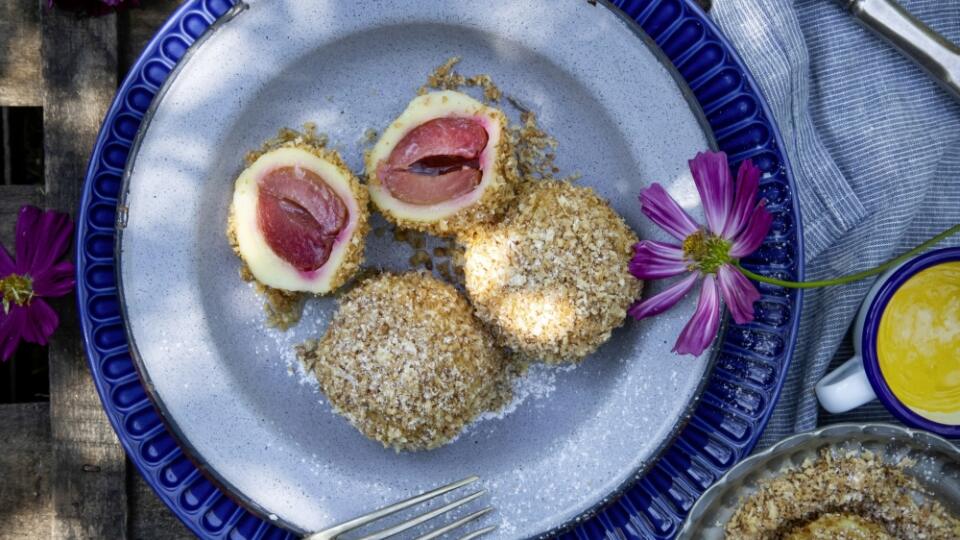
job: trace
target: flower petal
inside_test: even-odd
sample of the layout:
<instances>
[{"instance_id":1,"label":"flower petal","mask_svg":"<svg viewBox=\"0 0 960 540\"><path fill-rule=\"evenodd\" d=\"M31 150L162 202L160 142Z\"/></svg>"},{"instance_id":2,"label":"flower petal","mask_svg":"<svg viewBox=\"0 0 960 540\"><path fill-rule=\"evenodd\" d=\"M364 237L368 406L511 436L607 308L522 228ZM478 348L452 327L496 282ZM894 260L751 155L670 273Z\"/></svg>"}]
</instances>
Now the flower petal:
<instances>
[{"instance_id":1,"label":"flower petal","mask_svg":"<svg viewBox=\"0 0 960 540\"><path fill-rule=\"evenodd\" d=\"M18 216L15 229L15 256L16 272L21 274L26 273L29 267L29 258L32 253L30 247L31 241L29 240L42 212L39 208L32 206L23 206L20 210Z\"/></svg>"},{"instance_id":2,"label":"flower petal","mask_svg":"<svg viewBox=\"0 0 960 540\"><path fill-rule=\"evenodd\" d=\"M25 308L15 305L11 305L9 313L5 313L1 305L0 308L0 361L7 361L12 357L20 342L25 315Z\"/></svg>"},{"instance_id":3,"label":"flower petal","mask_svg":"<svg viewBox=\"0 0 960 540\"><path fill-rule=\"evenodd\" d=\"M749 158L741 162L738 172L733 203L731 210L724 225L721 236L726 239L733 239L743 230L751 214L751 208L755 205L759 186L759 180L762 173L760 169L754 165Z\"/></svg>"},{"instance_id":4,"label":"flower petal","mask_svg":"<svg viewBox=\"0 0 960 540\"><path fill-rule=\"evenodd\" d=\"M760 299L760 295L755 286L739 271L730 264L724 264L718 270L717 275L720 291L724 301L728 307L734 320L738 324L744 324L754 320L754 302Z\"/></svg>"},{"instance_id":5,"label":"flower petal","mask_svg":"<svg viewBox=\"0 0 960 540\"><path fill-rule=\"evenodd\" d=\"M57 327L59 323L59 319L55 311L44 301L35 297L25 309L25 318L22 330L22 336L25 341L42 345L46 345L49 338Z\"/></svg>"},{"instance_id":6,"label":"flower petal","mask_svg":"<svg viewBox=\"0 0 960 540\"><path fill-rule=\"evenodd\" d=\"M672 307L687 294L699 278L699 273L692 273L682 280L677 282L665 290L651 297L636 303L628 309L628 313L638 320L661 313Z\"/></svg>"},{"instance_id":7,"label":"flower petal","mask_svg":"<svg viewBox=\"0 0 960 540\"><path fill-rule=\"evenodd\" d=\"M717 281L713 275L707 275L704 280L696 310L694 314L682 330L673 349L677 354L690 354L698 356L706 350L716 337L720 320L720 305Z\"/></svg>"},{"instance_id":8,"label":"flower petal","mask_svg":"<svg viewBox=\"0 0 960 540\"><path fill-rule=\"evenodd\" d=\"M731 210L733 203L733 186L727 156L724 152L708 152L697 153L694 159L689 161L689 166L699 193L707 225L710 231L718 235L722 232Z\"/></svg>"},{"instance_id":9,"label":"flower petal","mask_svg":"<svg viewBox=\"0 0 960 540\"><path fill-rule=\"evenodd\" d=\"M686 272L688 264L684 259L684 255L681 247L666 243L648 240L643 240L634 245L634 255L629 264L629 269L632 274L639 279L659 279L673 276Z\"/></svg>"},{"instance_id":10,"label":"flower petal","mask_svg":"<svg viewBox=\"0 0 960 540\"><path fill-rule=\"evenodd\" d=\"M4 277L15 272L15 264L7 249L2 245L0 245L0 278Z\"/></svg>"},{"instance_id":11,"label":"flower petal","mask_svg":"<svg viewBox=\"0 0 960 540\"><path fill-rule=\"evenodd\" d=\"M698 229L698 225L675 201L660 184L655 183L641 192L640 198L642 211L651 220L671 235L680 240L684 239Z\"/></svg>"},{"instance_id":12,"label":"flower petal","mask_svg":"<svg viewBox=\"0 0 960 540\"><path fill-rule=\"evenodd\" d=\"M64 295L72 291L75 284L74 264L68 260L63 260L44 270L31 276L33 279L32 287L36 295L44 297L56 297Z\"/></svg>"},{"instance_id":13,"label":"flower petal","mask_svg":"<svg viewBox=\"0 0 960 540\"><path fill-rule=\"evenodd\" d=\"M754 209L746 225L739 235L732 242L729 254L732 258L737 259L748 255L757 250L768 233L772 222L773 216L765 208L765 201L761 200Z\"/></svg>"},{"instance_id":14,"label":"flower petal","mask_svg":"<svg viewBox=\"0 0 960 540\"><path fill-rule=\"evenodd\" d=\"M67 214L50 210L44 211L32 206L23 206L19 214L16 229L16 265L18 272L33 275L41 272L51 266L64 255L69 246L70 237L73 230L73 223Z\"/></svg>"}]
</instances>

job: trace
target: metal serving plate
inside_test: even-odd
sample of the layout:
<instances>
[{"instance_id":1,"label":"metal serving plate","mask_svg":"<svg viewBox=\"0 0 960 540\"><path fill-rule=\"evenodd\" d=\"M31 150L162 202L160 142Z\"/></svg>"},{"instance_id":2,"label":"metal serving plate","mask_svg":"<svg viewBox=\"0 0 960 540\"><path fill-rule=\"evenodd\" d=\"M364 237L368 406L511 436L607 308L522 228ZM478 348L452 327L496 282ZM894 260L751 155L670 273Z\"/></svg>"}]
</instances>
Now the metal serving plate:
<instances>
[{"instance_id":1,"label":"metal serving plate","mask_svg":"<svg viewBox=\"0 0 960 540\"><path fill-rule=\"evenodd\" d=\"M947 440L927 432L886 424L837 424L792 436L742 461L703 494L691 510L677 539L719 540L724 538L724 526L737 509L741 501L753 494L764 480L778 476L788 469L799 465L809 458L816 458L823 449L834 449L838 452L868 450L890 463L895 463L904 458L911 458L917 464L905 470L932 492L935 498L956 515L960 515L960 450Z\"/></svg>"}]
</instances>

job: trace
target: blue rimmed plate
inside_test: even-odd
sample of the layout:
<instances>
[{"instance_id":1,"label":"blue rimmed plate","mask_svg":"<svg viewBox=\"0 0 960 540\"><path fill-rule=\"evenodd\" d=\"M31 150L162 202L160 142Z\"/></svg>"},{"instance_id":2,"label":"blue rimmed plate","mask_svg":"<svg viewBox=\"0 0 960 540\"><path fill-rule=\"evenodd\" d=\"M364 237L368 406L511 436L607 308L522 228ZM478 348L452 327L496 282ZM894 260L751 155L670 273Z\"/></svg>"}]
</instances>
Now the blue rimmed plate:
<instances>
[{"instance_id":1,"label":"blue rimmed plate","mask_svg":"<svg viewBox=\"0 0 960 540\"><path fill-rule=\"evenodd\" d=\"M540 3L516 3L492 12L436 5L363 7L355 4L256 2L209 34L203 31L230 9L228 4L189 2L180 8L147 48L119 92L94 152L78 223L79 297L91 366L109 416L133 460L160 495L193 530L204 536L285 534L256 516L267 516L295 530L308 530L464 473L480 473L487 481L508 537L535 535L600 509L573 529L589 537L615 527L624 534L670 536L698 493L753 445L776 397L793 343L799 296L767 287L755 324L728 327L713 357L695 361L666 354L691 303L670 316L620 330L598 356L573 372L552 373L539 381L556 387L548 397L532 397L503 419L480 423L456 443L437 452L400 457L368 443L326 409L314 387L286 369L290 344L321 330L330 303L316 302L305 324L288 336L263 331L256 296L236 280L236 264L221 236L226 202L243 153L282 126L316 121L357 169L365 128L378 128L400 109L430 68L454 53L464 56L464 70L489 72L509 92L540 114L543 125L561 140L560 166L581 172L645 238L659 234L637 212L634 196L648 182L661 181L696 213L696 201L684 160L714 142L738 160L751 156L768 174L762 189L777 217L771 237L750 265L757 271L800 277L799 218L776 133L746 72L698 10L683 2L652 2L616 8L579 3L546 12ZM406 257L372 238L368 256L389 266ZM114 256L114 239L119 225L121 251ZM180 59L202 34L206 42Z\"/></svg>"}]
</instances>

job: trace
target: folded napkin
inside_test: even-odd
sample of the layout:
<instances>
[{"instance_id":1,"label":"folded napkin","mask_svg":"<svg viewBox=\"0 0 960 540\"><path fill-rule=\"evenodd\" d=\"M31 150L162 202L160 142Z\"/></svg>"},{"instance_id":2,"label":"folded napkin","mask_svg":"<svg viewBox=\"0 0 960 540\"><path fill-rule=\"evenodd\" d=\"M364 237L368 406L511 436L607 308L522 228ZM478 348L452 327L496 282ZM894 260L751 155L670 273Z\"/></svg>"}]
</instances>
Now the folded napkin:
<instances>
[{"instance_id":1,"label":"folded napkin","mask_svg":"<svg viewBox=\"0 0 960 540\"><path fill-rule=\"evenodd\" d=\"M894 257L960 221L960 106L912 63L861 26L832 0L714 0L710 15L730 38L757 80L779 126L798 189L805 239L807 279L825 279L869 268ZM896 421L876 402L844 415L831 415L819 408L813 391L817 380L852 354L850 327L873 279L843 286L805 292L798 342L784 388L759 447L763 448L791 434L831 422ZM952 41L960 44L960 2L937 0L900 0L905 8ZM960 245L960 238L954 237L939 246Z\"/></svg>"}]
</instances>

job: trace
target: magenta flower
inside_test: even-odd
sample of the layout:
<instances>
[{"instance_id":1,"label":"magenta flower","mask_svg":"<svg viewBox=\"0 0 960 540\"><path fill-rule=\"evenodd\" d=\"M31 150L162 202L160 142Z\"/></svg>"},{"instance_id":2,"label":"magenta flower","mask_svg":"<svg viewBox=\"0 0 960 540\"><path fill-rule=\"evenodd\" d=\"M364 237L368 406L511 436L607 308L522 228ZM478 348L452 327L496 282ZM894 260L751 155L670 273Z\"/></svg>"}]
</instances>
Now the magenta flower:
<instances>
[{"instance_id":1,"label":"magenta flower","mask_svg":"<svg viewBox=\"0 0 960 540\"><path fill-rule=\"evenodd\" d=\"M0 245L0 294L2 298L2 308L0 312L0 361L6 361L13 355L21 339L28 342L44 345L59 324L58 316L41 297L55 297L65 295L73 289L75 283L73 263L64 257L69 245L73 224L68 215L53 211L44 211L32 206L25 206L20 209L15 232L16 260L12 258L6 248Z\"/></svg>"},{"instance_id":2,"label":"magenta flower","mask_svg":"<svg viewBox=\"0 0 960 540\"><path fill-rule=\"evenodd\" d=\"M732 179L726 154L722 152L699 153L689 164L702 204L707 225L700 226L675 202L661 185L655 183L641 193L640 199L643 213L682 244L680 245L649 240L643 240L635 245L635 253L630 263L630 272L639 279L658 279L687 274L684 278L660 293L631 306L629 313L638 320L658 314L672 307L691 290L698 281L703 281L696 311L681 332L673 349L675 353L699 355L712 343L720 324L720 297L728 307L735 322L742 325L754 319L753 304L760 296L756 288L733 263L755 251L767 234L773 218L765 208L765 201L757 199L761 171L748 159L741 163L735 185Z\"/></svg>"}]
</instances>

